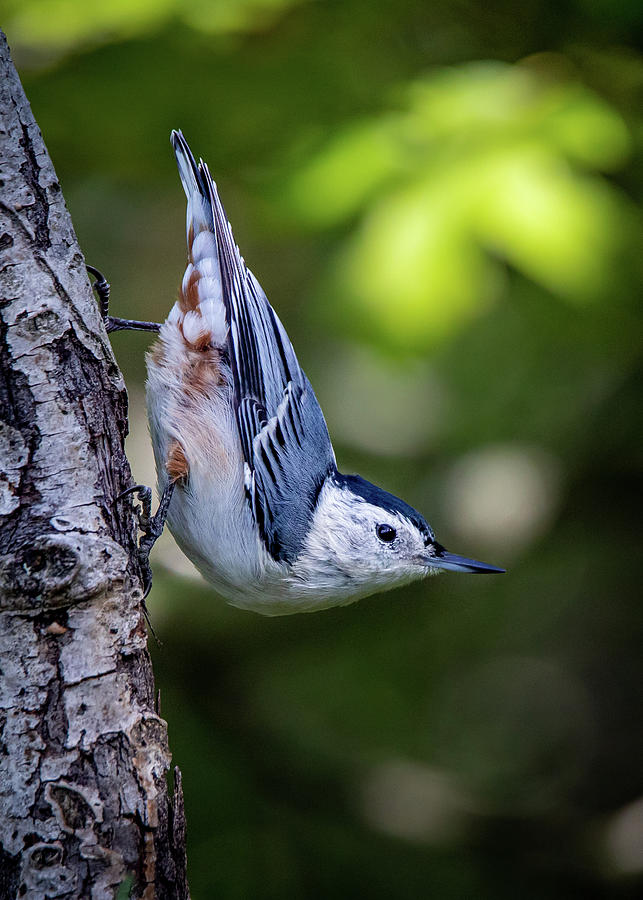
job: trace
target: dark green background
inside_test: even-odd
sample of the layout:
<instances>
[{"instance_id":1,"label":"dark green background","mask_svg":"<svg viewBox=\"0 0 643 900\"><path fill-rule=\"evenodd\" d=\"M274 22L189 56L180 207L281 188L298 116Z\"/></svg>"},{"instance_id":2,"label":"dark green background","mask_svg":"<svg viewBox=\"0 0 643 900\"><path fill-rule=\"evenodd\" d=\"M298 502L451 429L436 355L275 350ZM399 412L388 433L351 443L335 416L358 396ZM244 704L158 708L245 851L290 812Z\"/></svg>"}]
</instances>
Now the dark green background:
<instances>
[{"instance_id":1,"label":"dark green background","mask_svg":"<svg viewBox=\"0 0 643 900\"><path fill-rule=\"evenodd\" d=\"M214 172L243 252L285 323L325 409L341 467L375 480L421 509L449 549L509 567L505 578L449 576L316 615L267 620L232 609L182 566L170 538L156 557L150 612L164 646L152 650L175 761L183 770L188 821L190 883L194 898L614 898L639 896L643 885L643 615L640 595L641 333L640 147L643 64L631 37L641 20L638 3L595 0L484 2L223 0L104 2L4 0L1 19L61 182L86 257L112 281L115 315L160 319L174 300L184 264L184 201L167 138L178 126ZM146 336L119 333L113 342L133 399L130 450L137 479L152 481L141 402Z\"/></svg>"}]
</instances>

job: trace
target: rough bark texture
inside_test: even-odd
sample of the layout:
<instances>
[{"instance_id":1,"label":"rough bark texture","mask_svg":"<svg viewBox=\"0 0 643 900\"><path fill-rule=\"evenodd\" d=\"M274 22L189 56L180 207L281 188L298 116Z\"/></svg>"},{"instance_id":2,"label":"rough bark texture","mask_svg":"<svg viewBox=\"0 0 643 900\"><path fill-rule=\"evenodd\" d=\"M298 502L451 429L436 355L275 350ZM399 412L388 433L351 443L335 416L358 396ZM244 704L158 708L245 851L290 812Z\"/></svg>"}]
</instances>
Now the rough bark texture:
<instances>
[{"instance_id":1,"label":"rough bark texture","mask_svg":"<svg viewBox=\"0 0 643 900\"><path fill-rule=\"evenodd\" d=\"M0 32L0 586L0 898L188 898L180 773L175 773L174 802L169 800L166 776L170 761L166 724L155 712L153 679L142 612L140 576L136 562L135 527L130 502L114 500L132 481L122 446L127 428L127 395L91 293L84 263L53 168Z\"/></svg>"}]
</instances>

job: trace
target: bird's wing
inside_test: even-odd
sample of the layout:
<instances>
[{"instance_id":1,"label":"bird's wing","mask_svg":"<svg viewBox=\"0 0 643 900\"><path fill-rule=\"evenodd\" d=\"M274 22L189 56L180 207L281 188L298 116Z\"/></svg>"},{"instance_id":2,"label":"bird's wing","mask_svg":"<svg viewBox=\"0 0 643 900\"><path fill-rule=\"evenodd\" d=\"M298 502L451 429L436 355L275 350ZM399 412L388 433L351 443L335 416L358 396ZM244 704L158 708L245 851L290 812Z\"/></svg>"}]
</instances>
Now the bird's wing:
<instances>
[{"instance_id":1,"label":"bird's wing","mask_svg":"<svg viewBox=\"0 0 643 900\"><path fill-rule=\"evenodd\" d=\"M228 332L227 340L233 379L233 400L246 469L246 487L255 517L267 549L275 559L290 562L295 559L304 541L319 492L328 473L335 469L335 458L324 417L309 381L300 367L293 348L284 328L255 277L247 268L235 242L232 231L207 165L201 160L197 167L182 133L173 132L172 138L180 170L188 166L212 212L212 229L215 234Z\"/></svg>"}]
</instances>

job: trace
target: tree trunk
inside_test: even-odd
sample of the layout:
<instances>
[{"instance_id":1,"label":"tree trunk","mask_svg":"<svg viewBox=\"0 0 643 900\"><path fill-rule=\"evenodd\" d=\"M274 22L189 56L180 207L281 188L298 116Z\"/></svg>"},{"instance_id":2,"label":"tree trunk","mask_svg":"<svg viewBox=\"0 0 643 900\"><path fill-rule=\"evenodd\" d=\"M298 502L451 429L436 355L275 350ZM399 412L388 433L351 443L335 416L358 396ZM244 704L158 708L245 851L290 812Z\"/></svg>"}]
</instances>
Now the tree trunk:
<instances>
[{"instance_id":1,"label":"tree trunk","mask_svg":"<svg viewBox=\"0 0 643 900\"><path fill-rule=\"evenodd\" d=\"M166 724L155 711L153 675L147 647L131 500L115 500L132 482L123 444L127 429L126 391L92 295L81 252L52 165L0 32L0 438L0 898L188 898L180 773L175 769L174 802L169 799L166 778L170 760Z\"/></svg>"}]
</instances>

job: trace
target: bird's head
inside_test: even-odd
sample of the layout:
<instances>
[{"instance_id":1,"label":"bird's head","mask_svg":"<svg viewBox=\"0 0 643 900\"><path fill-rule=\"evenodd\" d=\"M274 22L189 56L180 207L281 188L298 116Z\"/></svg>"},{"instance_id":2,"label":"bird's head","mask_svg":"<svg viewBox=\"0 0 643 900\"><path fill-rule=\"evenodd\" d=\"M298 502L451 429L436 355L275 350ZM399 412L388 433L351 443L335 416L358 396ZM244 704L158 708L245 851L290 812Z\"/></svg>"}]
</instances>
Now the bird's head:
<instances>
[{"instance_id":1,"label":"bird's head","mask_svg":"<svg viewBox=\"0 0 643 900\"><path fill-rule=\"evenodd\" d=\"M436 541L434 532L422 515L402 500L357 476L347 476L337 473L328 478L321 492L300 561L302 576L309 578L330 592L336 587L338 594L355 599L443 571L478 573L503 573L502 569L450 553Z\"/></svg>"}]
</instances>

